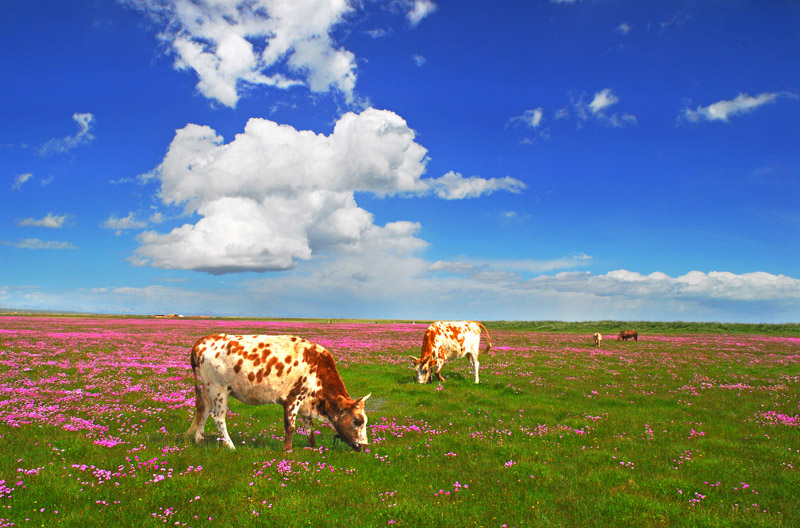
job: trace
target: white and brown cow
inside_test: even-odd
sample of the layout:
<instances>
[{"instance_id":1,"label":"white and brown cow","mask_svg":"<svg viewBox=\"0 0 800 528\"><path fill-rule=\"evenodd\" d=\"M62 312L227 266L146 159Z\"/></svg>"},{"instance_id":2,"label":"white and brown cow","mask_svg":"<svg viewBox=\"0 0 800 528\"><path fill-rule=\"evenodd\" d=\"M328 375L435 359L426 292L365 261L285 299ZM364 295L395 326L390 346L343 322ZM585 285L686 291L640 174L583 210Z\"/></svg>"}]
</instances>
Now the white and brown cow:
<instances>
[{"instance_id":1,"label":"white and brown cow","mask_svg":"<svg viewBox=\"0 0 800 528\"><path fill-rule=\"evenodd\" d=\"M596 347L599 347L601 342L603 338L602 334L598 332L593 335L594 341Z\"/></svg>"},{"instance_id":2,"label":"white and brown cow","mask_svg":"<svg viewBox=\"0 0 800 528\"><path fill-rule=\"evenodd\" d=\"M338 372L332 355L325 348L294 336L234 335L219 334L202 337L194 345L191 352L191 362L194 378L196 398L196 413L192 424L186 435L200 442L207 419L210 413L226 447L234 449L226 425L227 402L230 395L245 404L254 405L273 403L282 404L284 411L284 450L291 451L296 419L298 412L303 420L310 447L316 445L311 423L314 418L325 419L333 426L339 438L358 452L368 443L366 432L367 418L364 411L364 402L370 395L355 400L350 397ZM198 374L203 386L199 385Z\"/></svg>"},{"instance_id":3,"label":"white and brown cow","mask_svg":"<svg viewBox=\"0 0 800 528\"><path fill-rule=\"evenodd\" d=\"M479 383L479 349L481 330L486 333L487 345L483 352L488 352L492 347L488 332L482 324L474 321L439 321L430 325L424 335L420 358L412 357L412 366L416 372L416 379L418 383L426 383L430 381L434 372L440 381L445 381L440 372L446 360L462 358L467 355L474 370L475 384Z\"/></svg>"}]
</instances>

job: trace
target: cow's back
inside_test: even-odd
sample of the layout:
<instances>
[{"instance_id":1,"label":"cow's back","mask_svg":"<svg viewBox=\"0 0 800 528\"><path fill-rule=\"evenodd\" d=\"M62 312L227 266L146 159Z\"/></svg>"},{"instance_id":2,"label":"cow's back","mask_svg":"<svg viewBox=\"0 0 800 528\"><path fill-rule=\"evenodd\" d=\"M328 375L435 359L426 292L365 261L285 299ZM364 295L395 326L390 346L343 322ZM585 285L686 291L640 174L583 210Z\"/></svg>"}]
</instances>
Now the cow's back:
<instances>
[{"instance_id":1,"label":"cow's back","mask_svg":"<svg viewBox=\"0 0 800 528\"><path fill-rule=\"evenodd\" d=\"M430 352L435 356L440 354L446 359L453 359L460 358L467 354L478 355L481 329L477 322L466 321L441 321L431 324L425 334L423 344L423 356Z\"/></svg>"},{"instance_id":2,"label":"cow's back","mask_svg":"<svg viewBox=\"0 0 800 528\"><path fill-rule=\"evenodd\" d=\"M228 388L232 396L244 403L251 404L283 403L292 393L304 392L309 393L322 384L318 381L316 365L308 360L324 352L329 355L325 349L296 336L231 335L219 334L205 337L195 344L192 354L204 383L212 383Z\"/></svg>"}]
</instances>

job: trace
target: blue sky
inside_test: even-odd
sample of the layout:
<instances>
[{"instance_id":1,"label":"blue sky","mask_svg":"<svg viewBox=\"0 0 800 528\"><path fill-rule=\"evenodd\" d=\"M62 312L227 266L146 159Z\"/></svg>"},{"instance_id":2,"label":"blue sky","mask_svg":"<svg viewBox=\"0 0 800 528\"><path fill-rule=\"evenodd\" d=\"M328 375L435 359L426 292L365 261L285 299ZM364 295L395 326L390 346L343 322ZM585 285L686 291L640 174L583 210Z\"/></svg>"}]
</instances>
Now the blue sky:
<instances>
[{"instance_id":1,"label":"blue sky","mask_svg":"<svg viewBox=\"0 0 800 528\"><path fill-rule=\"evenodd\" d=\"M550 0L491 2L295 0L142 0L71 2L35 1L8 4L0 21L3 78L0 89L0 307L119 313L164 313L255 316L474 319L797 321L800 299L800 6L797 2Z\"/></svg>"}]
</instances>

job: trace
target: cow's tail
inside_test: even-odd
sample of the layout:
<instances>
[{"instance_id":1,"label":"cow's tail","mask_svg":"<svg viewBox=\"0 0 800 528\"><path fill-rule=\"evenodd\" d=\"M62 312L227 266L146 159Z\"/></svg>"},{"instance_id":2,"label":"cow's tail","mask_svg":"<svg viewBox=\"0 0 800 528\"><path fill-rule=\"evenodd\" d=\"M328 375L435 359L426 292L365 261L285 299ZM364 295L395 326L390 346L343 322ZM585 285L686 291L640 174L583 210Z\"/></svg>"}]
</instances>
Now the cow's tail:
<instances>
[{"instance_id":1,"label":"cow's tail","mask_svg":"<svg viewBox=\"0 0 800 528\"><path fill-rule=\"evenodd\" d=\"M192 370L195 394L195 416L189 429L185 435L188 439L194 436L198 426L198 422L205 416L206 410L206 404L203 392L204 388L200 386L200 381L197 370L198 368L198 362L197 358L198 348L196 343L192 349L190 356L190 365Z\"/></svg>"},{"instance_id":2,"label":"cow's tail","mask_svg":"<svg viewBox=\"0 0 800 528\"><path fill-rule=\"evenodd\" d=\"M488 330L486 328L483 324L479 323L478 324L483 331L486 335L487 340L487 344L486 348L482 351L482 354L485 354L491 350L492 346L491 341Z\"/></svg>"}]
</instances>

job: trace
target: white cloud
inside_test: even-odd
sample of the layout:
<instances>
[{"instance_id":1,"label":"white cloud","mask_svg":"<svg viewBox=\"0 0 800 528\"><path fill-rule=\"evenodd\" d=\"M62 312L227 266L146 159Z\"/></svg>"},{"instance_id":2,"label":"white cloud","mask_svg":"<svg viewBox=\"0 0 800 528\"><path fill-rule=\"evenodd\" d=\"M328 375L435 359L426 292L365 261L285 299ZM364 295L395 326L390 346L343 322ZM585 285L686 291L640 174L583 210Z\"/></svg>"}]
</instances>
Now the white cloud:
<instances>
[{"instance_id":1,"label":"white cloud","mask_svg":"<svg viewBox=\"0 0 800 528\"><path fill-rule=\"evenodd\" d=\"M121 234L124 230L142 229L147 226L146 222L142 221L136 219L134 212L130 212L127 216L120 218L111 215L102 225L103 228L108 229L115 230L117 235Z\"/></svg>"},{"instance_id":2,"label":"white cloud","mask_svg":"<svg viewBox=\"0 0 800 528\"><path fill-rule=\"evenodd\" d=\"M524 183L511 177L485 179L478 177L471 177L465 178L459 173L450 171L438 179L429 181L429 184L434 193L440 198L450 200L457 199L474 198L500 190L518 193L522 191L526 187Z\"/></svg>"},{"instance_id":3,"label":"white cloud","mask_svg":"<svg viewBox=\"0 0 800 528\"><path fill-rule=\"evenodd\" d=\"M69 242L51 241L46 241L36 238L26 238L14 243L4 243L4 244L14 246L18 248L25 249L60 250L73 250L78 248Z\"/></svg>"},{"instance_id":4,"label":"white cloud","mask_svg":"<svg viewBox=\"0 0 800 528\"><path fill-rule=\"evenodd\" d=\"M91 131L94 121L94 116L90 113L75 113L72 117L78 126L78 130L75 135L51 139L44 143L40 149L41 154L65 153L75 148L80 145L88 143L92 141L94 137Z\"/></svg>"},{"instance_id":5,"label":"white cloud","mask_svg":"<svg viewBox=\"0 0 800 528\"><path fill-rule=\"evenodd\" d=\"M520 123L531 128L537 128L540 126L544 116L543 108L539 107L538 108L525 110L521 115L513 117L508 122L512 124Z\"/></svg>"},{"instance_id":6,"label":"white cloud","mask_svg":"<svg viewBox=\"0 0 800 528\"><path fill-rule=\"evenodd\" d=\"M18 175L15 179L14 183L12 185L11 190L20 190L23 184L24 184L28 181L33 178L33 173L24 173Z\"/></svg>"},{"instance_id":7,"label":"white cloud","mask_svg":"<svg viewBox=\"0 0 800 528\"><path fill-rule=\"evenodd\" d=\"M664 320L750 322L795 322L800 305L800 279L761 272L740 274L695 271L674 278L658 271L647 275L623 269L599 275L584 271L568 271L542 276L535 270L548 266L548 262L459 260L431 263L412 254L419 248L418 224L400 223L385 226L395 234L387 237L377 231L346 250L336 247L328 260L319 258L278 276L267 276L235 282L223 277L220 288L199 290L154 284L146 287L117 286L55 293L10 287L0 290L5 305L23 308L48 308L119 313L169 313L258 316L268 313L299 317L329 317L508 320ZM560 258L569 265L562 269L577 269L581 256ZM536 277L525 276L529 269Z\"/></svg>"},{"instance_id":8,"label":"white cloud","mask_svg":"<svg viewBox=\"0 0 800 528\"><path fill-rule=\"evenodd\" d=\"M800 304L800 280L761 272L739 275L726 272L693 272L674 278L658 272L647 275L621 270L602 275L579 271L565 271L551 275L539 275L543 272L578 268L584 264L585 254L548 261L486 261L465 259L429 263L419 258L396 255L387 259L378 251L351 254L349 260L336 260L335 267L318 260L279 279L270 277L244 283L242 288L257 298L266 299L286 312L308 316L329 316L333 313L356 317L463 318L522 320L548 319L563 320L637 319L641 320L794 321Z\"/></svg>"},{"instance_id":9,"label":"white cloud","mask_svg":"<svg viewBox=\"0 0 800 528\"><path fill-rule=\"evenodd\" d=\"M607 88L599 92L595 93L593 100L589 104L589 108L594 116L602 112L607 108L619 102L619 98L612 92L610 88Z\"/></svg>"},{"instance_id":10,"label":"white cloud","mask_svg":"<svg viewBox=\"0 0 800 528\"><path fill-rule=\"evenodd\" d=\"M437 4L430 0L414 0L408 2L408 8L407 19L412 27L416 26L425 18L438 10Z\"/></svg>"},{"instance_id":11,"label":"white cloud","mask_svg":"<svg viewBox=\"0 0 800 528\"><path fill-rule=\"evenodd\" d=\"M412 54L412 59L417 66L420 67L424 65L427 61L425 57L415 54L413 56Z\"/></svg>"},{"instance_id":12,"label":"white cloud","mask_svg":"<svg viewBox=\"0 0 800 528\"><path fill-rule=\"evenodd\" d=\"M631 31L632 30L632 26L630 24L623 22L616 27L615 30L623 35L627 36Z\"/></svg>"},{"instance_id":13,"label":"white cloud","mask_svg":"<svg viewBox=\"0 0 800 528\"><path fill-rule=\"evenodd\" d=\"M343 95L348 103L353 102L356 77L356 61L353 52L337 47L330 34L354 11L347 0L314 0L299 2L292 0L126 0L129 4L147 13L165 27L159 36L174 52L176 68L193 70L198 77L198 90L205 96L230 107L235 107L245 85L267 85L283 89L303 83L314 93L324 93L334 90Z\"/></svg>"},{"instance_id":14,"label":"white cloud","mask_svg":"<svg viewBox=\"0 0 800 528\"><path fill-rule=\"evenodd\" d=\"M377 29L367 30L366 32L371 38L376 39L383 38L389 35L391 33L387 30L382 28L375 28Z\"/></svg>"},{"instance_id":15,"label":"white cloud","mask_svg":"<svg viewBox=\"0 0 800 528\"><path fill-rule=\"evenodd\" d=\"M530 286L536 288L552 288L560 291L589 292L596 296L614 298L635 298L657 300L707 300L750 301L763 300L800 299L800 280L783 275L777 275L761 272L738 274L714 271L706 273L698 271L692 271L684 275L674 278L660 272L656 272L646 275L625 270L616 270L603 275L596 276L588 273L561 273L551 277L540 277L532 280Z\"/></svg>"},{"instance_id":16,"label":"white cloud","mask_svg":"<svg viewBox=\"0 0 800 528\"><path fill-rule=\"evenodd\" d=\"M358 114L348 113L340 118L330 136L302 131L264 119L250 119L243 132L228 144L209 127L190 124L177 132L163 161L154 173L161 180L160 197L165 204L183 206L185 214L197 214L200 219L164 234L148 231L142 233L134 261L159 267L193 269L216 273L243 271L285 270L320 253L351 250L370 240L372 246L414 248L425 246L402 221L381 227L374 224L372 214L356 205L354 192L366 192L378 196L394 195L413 196L433 194L446 199L472 198L499 190L519 192L525 184L509 177L497 179L465 178L452 171L437 179L422 179L427 164L426 149L415 142L415 132L395 113L370 108Z\"/></svg>"},{"instance_id":17,"label":"white cloud","mask_svg":"<svg viewBox=\"0 0 800 528\"><path fill-rule=\"evenodd\" d=\"M523 274L539 274L559 270L573 269L588 266L593 258L583 253L578 253L573 256L544 261L532 260L485 260L463 257L455 261L438 261L431 264L427 270L434 272L443 272L467 275L473 277L477 275L489 273L513 277L517 280L522 280Z\"/></svg>"},{"instance_id":18,"label":"white cloud","mask_svg":"<svg viewBox=\"0 0 800 528\"><path fill-rule=\"evenodd\" d=\"M45 217L41 219L27 218L21 219L16 222L18 226L46 227L57 229L63 227L69 215L55 215L52 213L48 213Z\"/></svg>"},{"instance_id":19,"label":"white cloud","mask_svg":"<svg viewBox=\"0 0 800 528\"><path fill-rule=\"evenodd\" d=\"M578 120L579 127L587 121L594 120L602 124L616 128L637 125L637 118L634 114L615 112L611 113L609 109L621 100L609 87L594 94L591 102L587 103L585 94L570 93L570 106L560 109L555 114L555 119L564 119L574 115Z\"/></svg>"},{"instance_id":20,"label":"white cloud","mask_svg":"<svg viewBox=\"0 0 800 528\"><path fill-rule=\"evenodd\" d=\"M737 97L732 100L722 100L705 107L699 106L693 110L687 106L682 109L681 117L687 121L695 123L702 120L709 121L719 121L728 122L730 117L751 112L757 108L764 105L776 102L781 94L777 93L762 93L756 96L750 96L741 92Z\"/></svg>"}]
</instances>

